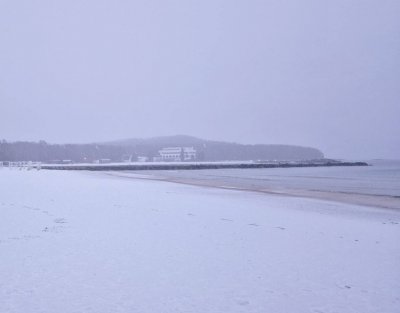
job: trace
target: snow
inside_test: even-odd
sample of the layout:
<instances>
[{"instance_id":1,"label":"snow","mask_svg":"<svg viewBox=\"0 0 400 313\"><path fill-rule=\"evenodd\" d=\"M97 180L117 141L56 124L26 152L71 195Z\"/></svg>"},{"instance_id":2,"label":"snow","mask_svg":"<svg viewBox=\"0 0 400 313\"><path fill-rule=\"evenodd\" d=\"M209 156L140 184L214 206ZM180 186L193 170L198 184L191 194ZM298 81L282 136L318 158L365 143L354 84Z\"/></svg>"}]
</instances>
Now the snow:
<instances>
[{"instance_id":1,"label":"snow","mask_svg":"<svg viewBox=\"0 0 400 313\"><path fill-rule=\"evenodd\" d=\"M124 179L97 173L66 171L24 171L1 169L0 177L0 312L30 313L111 312L355 312L396 312L400 306L400 223L400 212L303 198L273 196L241 191L196 187L157 181Z\"/></svg>"}]
</instances>

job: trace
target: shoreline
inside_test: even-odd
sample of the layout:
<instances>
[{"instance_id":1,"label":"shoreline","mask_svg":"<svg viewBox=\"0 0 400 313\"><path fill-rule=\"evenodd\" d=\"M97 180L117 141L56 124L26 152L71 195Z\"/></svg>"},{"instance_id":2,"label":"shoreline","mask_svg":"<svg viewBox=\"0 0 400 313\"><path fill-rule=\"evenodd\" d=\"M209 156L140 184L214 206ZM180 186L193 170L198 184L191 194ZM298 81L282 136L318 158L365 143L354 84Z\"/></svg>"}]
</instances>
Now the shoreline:
<instances>
[{"instance_id":1,"label":"shoreline","mask_svg":"<svg viewBox=\"0 0 400 313\"><path fill-rule=\"evenodd\" d=\"M182 178L178 177L154 175L146 174L146 175L134 173L125 173L116 171L118 172L107 172L106 175L114 177L129 179L146 180L160 181L179 184L208 188L213 188L238 191L252 192L278 196L305 198L329 201L384 209L395 210L400 210L400 198L387 195L375 195L358 193L354 193L342 191L330 191L302 189L288 188L272 188L238 185L229 184L227 181L215 181L196 178Z\"/></svg>"}]
</instances>

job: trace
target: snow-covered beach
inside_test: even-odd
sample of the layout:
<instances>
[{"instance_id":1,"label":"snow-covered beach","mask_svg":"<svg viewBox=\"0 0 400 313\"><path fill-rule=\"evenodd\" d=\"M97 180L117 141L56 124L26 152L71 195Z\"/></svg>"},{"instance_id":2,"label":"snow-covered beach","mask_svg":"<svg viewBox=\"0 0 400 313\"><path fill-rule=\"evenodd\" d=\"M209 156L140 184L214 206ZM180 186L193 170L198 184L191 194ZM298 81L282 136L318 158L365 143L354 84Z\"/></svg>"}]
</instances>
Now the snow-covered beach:
<instances>
[{"instance_id":1,"label":"snow-covered beach","mask_svg":"<svg viewBox=\"0 0 400 313\"><path fill-rule=\"evenodd\" d=\"M396 312L400 306L400 211L305 198L289 197L241 191L199 187L153 180L126 179L104 174L67 171L25 171L2 169L0 175L0 312L26 313L47 312L265 312Z\"/></svg>"}]
</instances>

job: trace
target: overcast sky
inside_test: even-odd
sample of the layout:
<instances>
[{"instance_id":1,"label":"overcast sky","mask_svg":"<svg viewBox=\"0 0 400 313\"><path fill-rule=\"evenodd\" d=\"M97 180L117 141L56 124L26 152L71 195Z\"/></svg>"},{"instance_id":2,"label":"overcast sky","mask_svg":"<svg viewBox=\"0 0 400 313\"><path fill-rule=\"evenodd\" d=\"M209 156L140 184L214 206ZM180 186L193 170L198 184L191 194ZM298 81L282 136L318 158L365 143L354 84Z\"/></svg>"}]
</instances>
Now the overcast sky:
<instances>
[{"instance_id":1,"label":"overcast sky","mask_svg":"<svg viewBox=\"0 0 400 313\"><path fill-rule=\"evenodd\" d=\"M0 137L9 140L44 140L55 143L88 142L135 137L181 134L245 143L280 143L318 147L329 157L358 158L400 158L400 1L372 0L285 0L198 0L88 1L0 0Z\"/></svg>"}]
</instances>

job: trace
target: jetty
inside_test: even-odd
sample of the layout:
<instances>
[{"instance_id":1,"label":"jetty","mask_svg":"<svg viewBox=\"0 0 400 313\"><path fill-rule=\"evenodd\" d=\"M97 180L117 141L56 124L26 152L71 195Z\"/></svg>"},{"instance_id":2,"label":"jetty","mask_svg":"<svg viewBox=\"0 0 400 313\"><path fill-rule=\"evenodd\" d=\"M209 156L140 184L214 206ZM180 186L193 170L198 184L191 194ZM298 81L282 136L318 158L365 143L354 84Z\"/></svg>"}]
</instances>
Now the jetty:
<instances>
[{"instance_id":1,"label":"jetty","mask_svg":"<svg viewBox=\"0 0 400 313\"><path fill-rule=\"evenodd\" d=\"M51 170L74 170L97 171L129 171L152 170L191 170L214 169L243 169L278 168L314 167L348 166L368 166L367 162L345 162L328 160L330 161L316 161L264 162L193 162L156 162L130 163L90 164L42 164L40 169Z\"/></svg>"}]
</instances>

